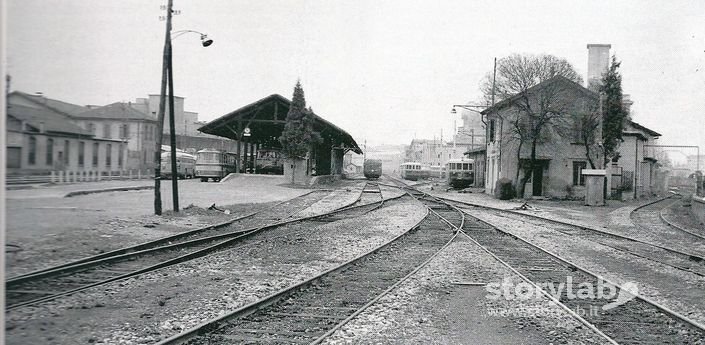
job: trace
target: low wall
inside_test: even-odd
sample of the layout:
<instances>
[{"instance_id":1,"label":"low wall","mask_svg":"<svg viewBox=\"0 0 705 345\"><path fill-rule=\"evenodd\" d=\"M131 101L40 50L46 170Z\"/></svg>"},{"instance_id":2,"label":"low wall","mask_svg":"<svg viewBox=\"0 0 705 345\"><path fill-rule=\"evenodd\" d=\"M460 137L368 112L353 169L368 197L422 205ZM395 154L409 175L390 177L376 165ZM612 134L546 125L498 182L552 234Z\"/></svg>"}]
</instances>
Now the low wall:
<instances>
[{"instance_id":1,"label":"low wall","mask_svg":"<svg viewBox=\"0 0 705 345\"><path fill-rule=\"evenodd\" d=\"M698 219L700 223L705 223L705 197L703 197L693 196L690 209L693 215Z\"/></svg>"}]
</instances>

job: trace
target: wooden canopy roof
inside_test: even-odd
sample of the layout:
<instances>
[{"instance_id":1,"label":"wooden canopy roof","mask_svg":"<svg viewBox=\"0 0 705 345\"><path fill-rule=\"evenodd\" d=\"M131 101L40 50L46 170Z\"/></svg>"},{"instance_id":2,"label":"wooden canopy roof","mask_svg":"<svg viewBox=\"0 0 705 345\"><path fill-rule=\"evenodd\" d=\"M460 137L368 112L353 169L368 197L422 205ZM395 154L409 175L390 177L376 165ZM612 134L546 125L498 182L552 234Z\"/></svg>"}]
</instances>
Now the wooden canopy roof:
<instances>
[{"instance_id":1,"label":"wooden canopy roof","mask_svg":"<svg viewBox=\"0 0 705 345\"><path fill-rule=\"evenodd\" d=\"M264 146L277 148L281 146L278 140L282 133L286 121L286 117L291 101L280 95L273 94L222 116L199 128L200 132L237 140L259 144ZM325 142L332 146L339 147L361 154L362 151L350 134L326 120L313 113L313 122L314 130L320 133ZM249 128L249 136L245 135L245 128Z\"/></svg>"}]
</instances>

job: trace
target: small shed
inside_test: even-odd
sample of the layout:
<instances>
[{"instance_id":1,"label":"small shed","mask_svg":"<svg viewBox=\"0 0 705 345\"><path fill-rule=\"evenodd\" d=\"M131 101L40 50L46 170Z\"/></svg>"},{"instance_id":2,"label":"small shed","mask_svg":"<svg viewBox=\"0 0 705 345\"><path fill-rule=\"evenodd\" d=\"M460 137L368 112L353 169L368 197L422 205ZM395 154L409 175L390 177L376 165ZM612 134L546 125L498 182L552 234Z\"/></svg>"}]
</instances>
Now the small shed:
<instances>
[{"instance_id":1,"label":"small shed","mask_svg":"<svg viewBox=\"0 0 705 345\"><path fill-rule=\"evenodd\" d=\"M238 165L238 171L243 171L242 166L255 166L256 152L261 149L282 149L278 138L282 135L291 101L281 95L273 94L224 115L210 122L198 129L202 133L214 135L238 141L237 151L238 156L252 161L248 162L241 161ZM313 114L313 129L320 134L322 141L313 147L306 162L306 169L307 175L339 175L343 173L343 157L346 152L351 151L362 155L362 151L350 134L316 114Z\"/></svg>"}]
</instances>

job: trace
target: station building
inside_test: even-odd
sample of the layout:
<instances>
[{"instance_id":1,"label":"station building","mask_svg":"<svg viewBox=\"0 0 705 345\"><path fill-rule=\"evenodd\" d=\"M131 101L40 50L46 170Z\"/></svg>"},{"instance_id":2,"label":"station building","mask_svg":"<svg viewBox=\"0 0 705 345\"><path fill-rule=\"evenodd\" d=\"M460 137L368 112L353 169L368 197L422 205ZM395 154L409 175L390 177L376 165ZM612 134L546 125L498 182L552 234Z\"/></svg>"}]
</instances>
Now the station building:
<instances>
[{"instance_id":1,"label":"station building","mask_svg":"<svg viewBox=\"0 0 705 345\"><path fill-rule=\"evenodd\" d=\"M283 132L291 101L281 95L273 94L224 115L206 124L197 130L201 132L237 141L236 148L238 159L237 171L246 172L248 168L256 166L256 159L258 151L271 150L281 150L279 139ZM319 133L322 141L312 147L304 164L297 164L295 174L296 182L306 182L310 176L333 175L342 175L345 169L343 158L346 153L350 151L362 155L362 151L350 134L316 114L312 114L313 130ZM291 173L292 164L284 162L284 174ZM298 180L300 176L305 180Z\"/></svg>"}]
</instances>

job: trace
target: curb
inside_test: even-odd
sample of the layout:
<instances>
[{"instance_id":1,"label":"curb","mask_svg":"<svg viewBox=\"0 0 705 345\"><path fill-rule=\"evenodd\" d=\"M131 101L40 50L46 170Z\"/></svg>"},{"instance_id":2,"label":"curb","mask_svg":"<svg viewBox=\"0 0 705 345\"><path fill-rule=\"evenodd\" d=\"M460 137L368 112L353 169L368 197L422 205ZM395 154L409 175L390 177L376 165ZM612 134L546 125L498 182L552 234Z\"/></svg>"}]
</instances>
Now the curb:
<instances>
[{"instance_id":1,"label":"curb","mask_svg":"<svg viewBox=\"0 0 705 345\"><path fill-rule=\"evenodd\" d=\"M121 187L101 189L91 190L74 191L68 193L63 196L65 198L83 195L99 193L108 192L122 191L143 190L150 189L154 189L154 186L130 186L126 187Z\"/></svg>"}]
</instances>

